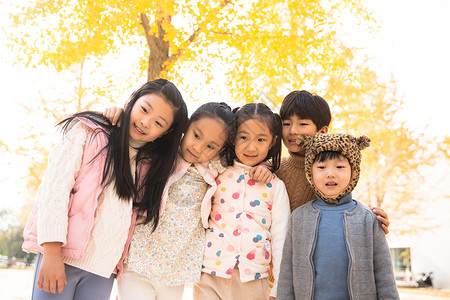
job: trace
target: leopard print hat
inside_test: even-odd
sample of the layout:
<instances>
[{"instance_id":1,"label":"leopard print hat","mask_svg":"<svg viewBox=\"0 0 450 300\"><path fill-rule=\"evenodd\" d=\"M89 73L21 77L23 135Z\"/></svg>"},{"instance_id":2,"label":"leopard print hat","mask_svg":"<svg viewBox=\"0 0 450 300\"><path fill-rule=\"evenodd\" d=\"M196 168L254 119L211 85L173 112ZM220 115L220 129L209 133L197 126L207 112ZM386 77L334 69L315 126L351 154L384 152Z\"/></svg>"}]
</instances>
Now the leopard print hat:
<instances>
[{"instance_id":1,"label":"leopard print hat","mask_svg":"<svg viewBox=\"0 0 450 300\"><path fill-rule=\"evenodd\" d=\"M317 194L325 201L331 204L338 204L338 200L347 194L353 191L356 186L360 176L361 150L367 148L370 144L371 140L366 136L361 136L357 138L348 134L339 134L317 133L313 136L303 135L298 136L296 144L305 149L305 168L306 178ZM339 152L348 159L352 172L350 182L349 184L337 197L331 198L324 196L314 185L312 179L311 168L316 156L320 153L327 151Z\"/></svg>"}]
</instances>

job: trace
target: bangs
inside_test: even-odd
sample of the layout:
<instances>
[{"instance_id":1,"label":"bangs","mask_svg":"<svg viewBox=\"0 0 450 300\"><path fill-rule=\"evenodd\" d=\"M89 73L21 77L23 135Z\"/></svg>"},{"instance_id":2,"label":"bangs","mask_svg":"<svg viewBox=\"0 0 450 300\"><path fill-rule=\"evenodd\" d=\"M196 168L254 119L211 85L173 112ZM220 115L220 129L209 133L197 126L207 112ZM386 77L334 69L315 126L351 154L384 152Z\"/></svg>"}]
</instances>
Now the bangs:
<instances>
[{"instance_id":1,"label":"bangs","mask_svg":"<svg viewBox=\"0 0 450 300\"><path fill-rule=\"evenodd\" d=\"M316 156L313 163L318 162L323 162L327 160L338 159L346 159L347 161L347 158L339 152L333 151L323 151L325 152L321 152L318 154Z\"/></svg>"}]
</instances>

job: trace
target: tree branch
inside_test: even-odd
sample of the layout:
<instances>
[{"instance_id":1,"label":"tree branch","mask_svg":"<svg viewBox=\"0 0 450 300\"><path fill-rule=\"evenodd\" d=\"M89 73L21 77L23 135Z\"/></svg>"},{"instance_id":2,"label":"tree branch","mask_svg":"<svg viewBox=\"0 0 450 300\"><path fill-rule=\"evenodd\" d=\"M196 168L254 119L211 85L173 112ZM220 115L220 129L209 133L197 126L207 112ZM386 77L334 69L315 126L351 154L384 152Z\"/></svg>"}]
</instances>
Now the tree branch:
<instances>
[{"instance_id":1,"label":"tree branch","mask_svg":"<svg viewBox=\"0 0 450 300\"><path fill-rule=\"evenodd\" d=\"M186 47L193 43L198 36L201 32L206 26L206 20L199 24L197 28L186 41ZM179 48L176 52L169 57L168 62L164 67L164 69L166 69L176 61L184 53L185 49ZM211 15L217 16L219 11L232 2L230 1L232 0L224 0L218 7L211 12ZM208 21L209 24L212 21Z\"/></svg>"},{"instance_id":2,"label":"tree branch","mask_svg":"<svg viewBox=\"0 0 450 300\"><path fill-rule=\"evenodd\" d=\"M146 40L149 47L150 49L151 47L152 40L151 37L149 33L150 31L150 27L148 18L146 14L145 13L141 13L140 16L141 22L139 23L143 26Z\"/></svg>"},{"instance_id":3,"label":"tree branch","mask_svg":"<svg viewBox=\"0 0 450 300\"><path fill-rule=\"evenodd\" d=\"M285 35L274 35L269 33L265 33L264 31L261 32L256 34L252 34L252 36L260 37L264 37L276 40L276 39L295 38L303 38L303 36L297 35L291 35L293 34ZM244 36L235 33L229 32L210 31L211 33L221 35L226 35L231 36L242 37Z\"/></svg>"},{"instance_id":4,"label":"tree branch","mask_svg":"<svg viewBox=\"0 0 450 300\"><path fill-rule=\"evenodd\" d=\"M84 93L82 83L83 77L84 61L84 57L82 61L81 60L80 69L79 82L77 94L78 97L77 102L78 100L77 107L77 111L81 111L81 106L83 95Z\"/></svg>"}]
</instances>

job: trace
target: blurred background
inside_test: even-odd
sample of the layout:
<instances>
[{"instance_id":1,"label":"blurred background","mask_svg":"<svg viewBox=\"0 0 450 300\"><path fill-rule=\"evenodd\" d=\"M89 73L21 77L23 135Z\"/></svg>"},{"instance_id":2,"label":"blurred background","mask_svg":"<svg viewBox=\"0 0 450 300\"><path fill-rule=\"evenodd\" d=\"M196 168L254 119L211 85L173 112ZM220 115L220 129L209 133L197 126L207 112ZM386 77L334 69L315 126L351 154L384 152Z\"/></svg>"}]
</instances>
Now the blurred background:
<instances>
[{"instance_id":1,"label":"blurred background","mask_svg":"<svg viewBox=\"0 0 450 300\"><path fill-rule=\"evenodd\" d=\"M367 134L373 143L363 154L362 176L354 197L370 206L380 206L388 212L391 223L388 238L399 285L412 286L423 273L432 272L434 289L450 290L450 222L448 216L450 201L449 127L448 123L450 98L447 87L450 77L450 0L345 0L276 1L272 0L172 0L158 1L22 0L10 1L0 0L0 88L2 93L0 127L0 277L6 278L1 269L19 270L32 264L34 257L21 251L22 232L53 145L61 136L54 125L68 114L84 110L101 110L112 105L123 106L132 91L147 80L163 77L173 81L182 92L191 113L200 105L209 101L225 101L233 108L247 102L264 102L277 111L282 100L292 90L306 90L319 94L329 102L333 117L330 132L347 132L358 135ZM24 290L10 292L18 299L26 299L30 283L26 282Z\"/></svg>"}]
</instances>

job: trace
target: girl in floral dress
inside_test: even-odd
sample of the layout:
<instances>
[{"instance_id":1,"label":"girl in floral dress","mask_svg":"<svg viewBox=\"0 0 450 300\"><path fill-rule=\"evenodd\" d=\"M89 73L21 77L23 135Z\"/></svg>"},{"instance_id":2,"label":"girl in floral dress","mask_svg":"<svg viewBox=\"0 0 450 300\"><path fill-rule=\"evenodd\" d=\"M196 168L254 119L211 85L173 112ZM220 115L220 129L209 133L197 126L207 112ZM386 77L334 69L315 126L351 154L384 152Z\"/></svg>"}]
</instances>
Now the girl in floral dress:
<instances>
[{"instance_id":1,"label":"girl in floral dress","mask_svg":"<svg viewBox=\"0 0 450 300\"><path fill-rule=\"evenodd\" d=\"M203 227L208 225L207 220L211 207L211 198L215 191L216 187L215 179L218 173L217 169L211 162L223 149L234 126L234 117L227 104L211 102L201 106L191 117L186 133L181 142L176 168L169 179L164 190L160 208L159 221L147 222L143 214L139 214L125 263L123 276L118 280L118 291L120 299L181 299L185 283L200 280L201 266L204 247L205 231Z\"/></svg>"}]
</instances>

